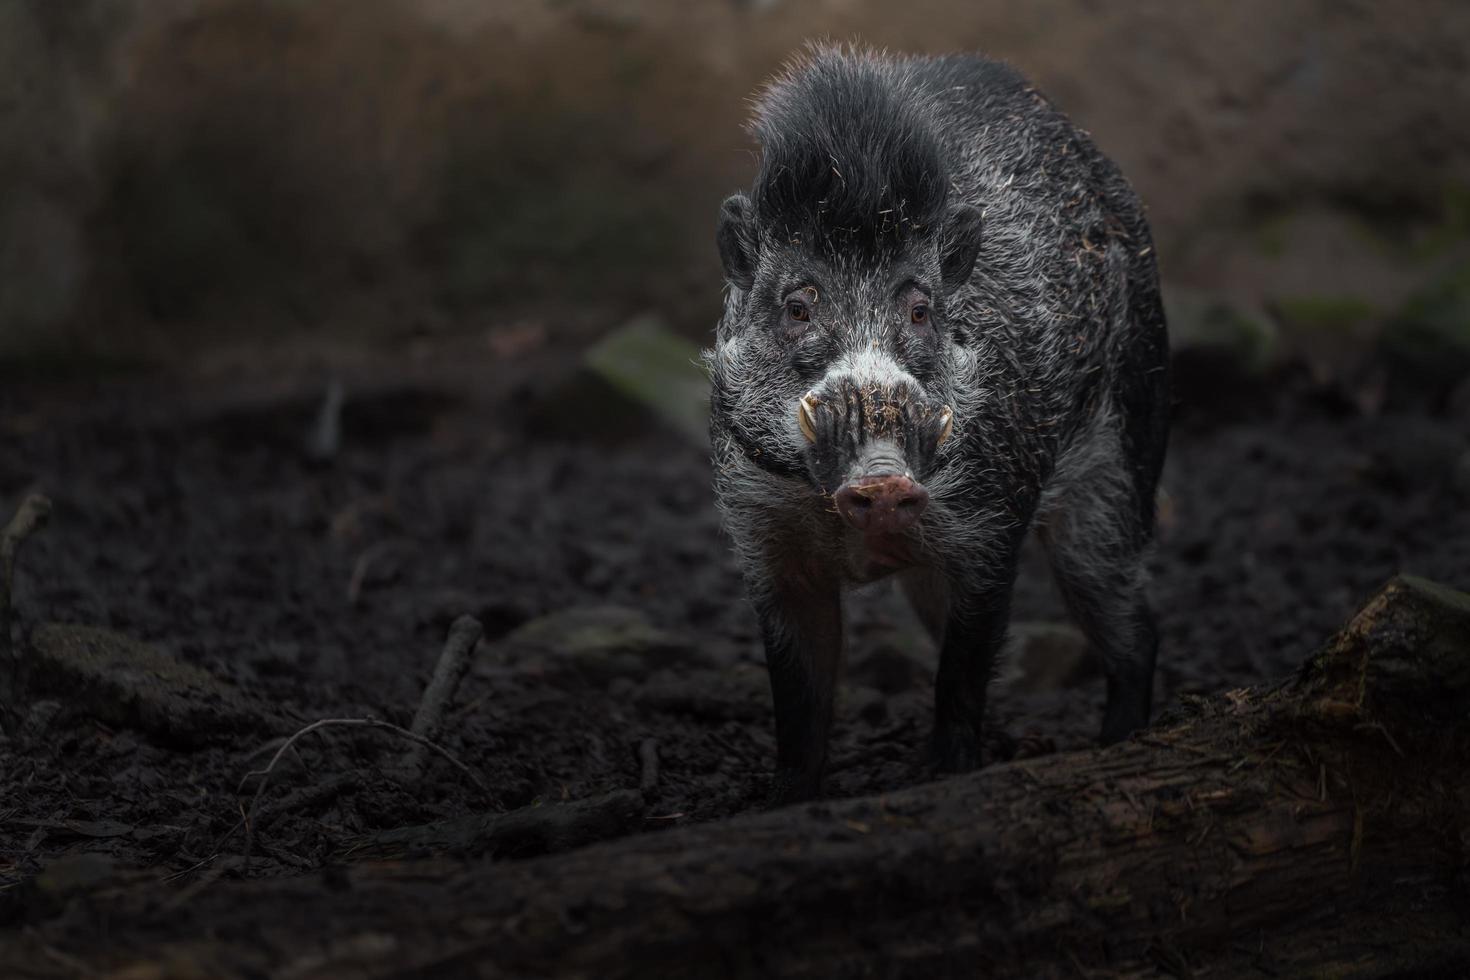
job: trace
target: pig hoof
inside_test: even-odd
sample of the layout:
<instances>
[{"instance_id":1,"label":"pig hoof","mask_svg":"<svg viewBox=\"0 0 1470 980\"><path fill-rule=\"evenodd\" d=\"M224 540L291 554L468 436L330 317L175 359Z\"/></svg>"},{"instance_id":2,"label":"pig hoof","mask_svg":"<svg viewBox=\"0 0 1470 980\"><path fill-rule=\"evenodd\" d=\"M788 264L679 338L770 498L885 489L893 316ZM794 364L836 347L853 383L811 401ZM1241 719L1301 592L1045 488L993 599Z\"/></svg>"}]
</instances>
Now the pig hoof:
<instances>
[{"instance_id":1,"label":"pig hoof","mask_svg":"<svg viewBox=\"0 0 1470 980\"><path fill-rule=\"evenodd\" d=\"M1148 727L1148 717L1146 713L1135 711L1116 711L1108 710L1099 739L1101 746L1108 746L1124 740Z\"/></svg>"},{"instance_id":2,"label":"pig hoof","mask_svg":"<svg viewBox=\"0 0 1470 980\"><path fill-rule=\"evenodd\" d=\"M778 770L774 775L766 805L770 809L815 799L820 796L820 778L798 771Z\"/></svg>"},{"instance_id":3,"label":"pig hoof","mask_svg":"<svg viewBox=\"0 0 1470 980\"><path fill-rule=\"evenodd\" d=\"M975 737L955 737L936 739L935 757L939 771L950 773L962 773L971 771L981 767L982 761L979 740Z\"/></svg>"}]
</instances>

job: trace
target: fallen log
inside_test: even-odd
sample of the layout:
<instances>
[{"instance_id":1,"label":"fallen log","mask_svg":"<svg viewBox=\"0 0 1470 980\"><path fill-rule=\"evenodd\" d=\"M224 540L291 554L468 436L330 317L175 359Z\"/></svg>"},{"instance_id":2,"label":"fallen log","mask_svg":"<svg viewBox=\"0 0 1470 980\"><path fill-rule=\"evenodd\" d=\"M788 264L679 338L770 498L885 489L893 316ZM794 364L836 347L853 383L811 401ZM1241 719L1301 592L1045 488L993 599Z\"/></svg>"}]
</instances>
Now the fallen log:
<instances>
[{"instance_id":1,"label":"fallen log","mask_svg":"<svg viewBox=\"0 0 1470 980\"><path fill-rule=\"evenodd\" d=\"M552 857L518 862L362 864L328 878L217 883L184 908L153 916L163 890L124 889L96 902L110 947L81 915L37 924L0 954L5 962L45 964L44 948L59 949L97 969L131 969L128 975L451 976L1090 976L1293 975L1311 967L1334 976L1450 976L1470 964L1466 887L1470 826L1470 597L1418 580L1391 581L1297 676L1279 685L1197 700L1147 734L1107 749L1027 760L882 796L799 807L615 841Z\"/></svg>"}]
</instances>

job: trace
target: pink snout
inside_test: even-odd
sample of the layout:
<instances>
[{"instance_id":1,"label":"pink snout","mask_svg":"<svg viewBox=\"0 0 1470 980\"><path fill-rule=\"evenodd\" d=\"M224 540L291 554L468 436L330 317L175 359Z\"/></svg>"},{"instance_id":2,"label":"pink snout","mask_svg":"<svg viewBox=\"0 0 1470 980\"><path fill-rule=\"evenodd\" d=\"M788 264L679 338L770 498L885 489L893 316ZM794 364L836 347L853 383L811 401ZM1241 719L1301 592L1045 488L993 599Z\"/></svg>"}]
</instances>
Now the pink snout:
<instances>
[{"instance_id":1,"label":"pink snout","mask_svg":"<svg viewBox=\"0 0 1470 980\"><path fill-rule=\"evenodd\" d=\"M889 534L903 531L915 525L927 506L929 495L925 487L906 476L892 475L854 480L838 490L834 497L837 509L849 525L867 534Z\"/></svg>"}]
</instances>

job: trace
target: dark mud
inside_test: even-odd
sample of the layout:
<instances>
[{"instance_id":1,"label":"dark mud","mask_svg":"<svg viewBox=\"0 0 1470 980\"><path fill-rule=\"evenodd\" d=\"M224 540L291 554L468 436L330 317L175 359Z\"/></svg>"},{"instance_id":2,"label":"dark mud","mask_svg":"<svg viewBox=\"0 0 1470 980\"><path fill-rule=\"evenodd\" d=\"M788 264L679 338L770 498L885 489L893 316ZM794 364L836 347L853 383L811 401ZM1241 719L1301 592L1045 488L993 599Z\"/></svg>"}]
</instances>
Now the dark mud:
<instances>
[{"instance_id":1,"label":"dark mud","mask_svg":"<svg viewBox=\"0 0 1470 980\"><path fill-rule=\"evenodd\" d=\"M642 815L615 833L720 819L760 806L774 749L761 649L711 503L703 452L650 424L617 437L550 441L526 421L559 405L533 367L508 365L491 378L380 365L349 384L339 454L324 462L304 451L321 384L237 376L228 384L159 376L80 386L10 384L1 395L0 501L8 514L27 490L44 489L56 504L50 525L27 545L17 586L17 619L32 641L43 623L85 624L122 633L230 685L259 724L190 730L128 726L75 682L37 677L17 731L0 742L0 911L12 922L48 914L32 879L62 856L98 852L122 867L181 874L181 890L201 874L298 875L347 860L350 847L375 831L641 788L652 740L659 770ZM1191 400L1197 381L1186 374L1167 471L1153 592L1163 631L1157 703L1270 681L1291 673L1375 588L1399 570L1470 588L1470 512L1464 493L1465 428L1446 410L1408 400L1400 412L1368 418L1289 370L1268 382L1238 379L1246 398L1207 403ZM848 600L854 623L828 787L833 796L880 793L934 778L924 755L931 714L933 651L891 588L874 587ZM1102 679L1058 623L1065 619L1039 560L1026 563L1014 617L1027 625L1026 670L1010 670L993 690L992 759L1086 747L1100 722ZM452 620L465 612L481 619L487 632L440 740L485 782L490 800L441 760L420 783L399 771L406 744L379 730L343 729L309 735L275 772L260 805L292 803L257 829L249 871L241 870L242 779L290 732L318 718L369 716L408 726ZM532 620L573 610L577 616L526 627Z\"/></svg>"}]
</instances>

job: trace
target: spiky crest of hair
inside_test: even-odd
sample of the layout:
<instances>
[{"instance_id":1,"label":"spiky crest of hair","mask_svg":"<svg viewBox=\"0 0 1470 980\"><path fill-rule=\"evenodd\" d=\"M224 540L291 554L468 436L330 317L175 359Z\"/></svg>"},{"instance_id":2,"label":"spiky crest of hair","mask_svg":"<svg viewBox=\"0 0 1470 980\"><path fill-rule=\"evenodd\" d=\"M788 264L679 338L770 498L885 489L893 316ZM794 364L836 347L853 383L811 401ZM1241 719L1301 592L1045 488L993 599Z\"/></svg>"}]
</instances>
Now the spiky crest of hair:
<instances>
[{"instance_id":1,"label":"spiky crest of hair","mask_svg":"<svg viewBox=\"0 0 1470 980\"><path fill-rule=\"evenodd\" d=\"M911 84L907 67L878 53L817 45L788 66L757 99L750 129L762 146L761 164L751 194L758 221L771 234L831 252L863 257L890 254L913 236L940 230L950 183L945 153L918 86Z\"/></svg>"}]
</instances>

